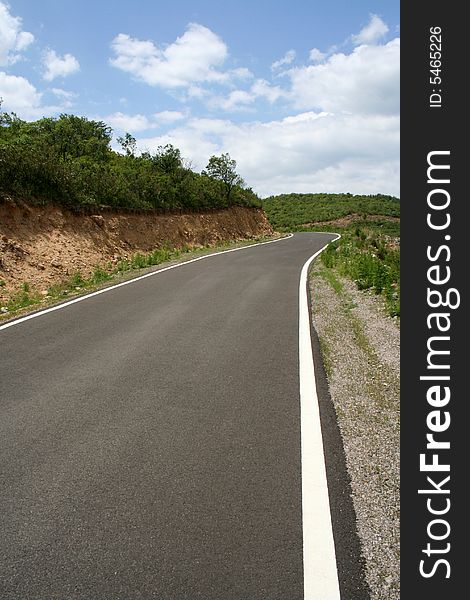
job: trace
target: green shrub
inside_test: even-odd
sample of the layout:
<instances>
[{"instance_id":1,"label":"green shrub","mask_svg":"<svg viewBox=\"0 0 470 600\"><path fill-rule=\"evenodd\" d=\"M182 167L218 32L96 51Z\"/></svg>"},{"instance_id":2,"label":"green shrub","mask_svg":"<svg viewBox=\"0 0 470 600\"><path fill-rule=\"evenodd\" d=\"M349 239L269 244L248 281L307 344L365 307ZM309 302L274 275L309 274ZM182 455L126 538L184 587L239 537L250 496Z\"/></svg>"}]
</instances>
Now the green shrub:
<instances>
[{"instance_id":1,"label":"green shrub","mask_svg":"<svg viewBox=\"0 0 470 600\"><path fill-rule=\"evenodd\" d=\"M71 115L62 115L58 118L41 119L35 122L25 122L12 115L0 111L0 192L15 194L25 199L62 203L72 207L107 206L117 209L121 208L145 210L198 210L210 208L222 208L235 204L246 206L260 206L260 200L250 188L244 188L240 178L228 197L221 181L195 172L185 166L178 150L169 145L158 149L154 155L145 153L137 157L130 153L123 155L113 151L110 146L112 130L103 123Z\"/></svg>"},{"instance_id":2,"label":"green shrub","mask_svg":"<svg viewBox=\"0 0 470 600\"><path fill-rule=\"evenodd\" d=\"M327 269L337 269L340 274L353 280L360 290L372 290L375 294L384 296L389 314L393 316L399 316L400 312L400 251L390 241L388 237L375 230L366 230L355 228L342 233L342 238L331 244L327 248L320 256L322 262Z\"/></svg>"}]
</instances>

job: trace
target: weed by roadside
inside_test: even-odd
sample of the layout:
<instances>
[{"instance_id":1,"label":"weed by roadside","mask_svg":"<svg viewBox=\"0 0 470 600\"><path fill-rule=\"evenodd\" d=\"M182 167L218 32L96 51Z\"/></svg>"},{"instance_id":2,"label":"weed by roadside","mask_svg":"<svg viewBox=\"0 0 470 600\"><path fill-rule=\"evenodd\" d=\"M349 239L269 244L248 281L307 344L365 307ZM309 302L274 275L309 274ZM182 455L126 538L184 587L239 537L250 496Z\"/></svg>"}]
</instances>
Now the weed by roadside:
<instances>
[{"instance_id":1,"label":"weed by roadside","mask_svg":"<svg viewBox=\"0 0 470 600\"><path fill-rule=\"evenodd\" d=\"M12 295L8 301L6 305L6 312L13 312L27 307L38 303L41 299L40 295L35 291L31 291L29 283L25 282L22 286L21 290Z\"/></svg>"},{"instance_id":2,"label":"weed by roadside","mask_svg":"<svg viewBox=\"0 0 470 600\"><path fill-rule=\"evenodd\" d=\"M347 230L342 234L342 238L330 244L321 255L321 261L329 274L325 277L333 278L331 271L336 270L339 274L351 278L360 290L370 290L384 298L389 316L400 316L400 249L395 239L367 228L357 227L353 230Z\"/></svg>"}]
</instances>

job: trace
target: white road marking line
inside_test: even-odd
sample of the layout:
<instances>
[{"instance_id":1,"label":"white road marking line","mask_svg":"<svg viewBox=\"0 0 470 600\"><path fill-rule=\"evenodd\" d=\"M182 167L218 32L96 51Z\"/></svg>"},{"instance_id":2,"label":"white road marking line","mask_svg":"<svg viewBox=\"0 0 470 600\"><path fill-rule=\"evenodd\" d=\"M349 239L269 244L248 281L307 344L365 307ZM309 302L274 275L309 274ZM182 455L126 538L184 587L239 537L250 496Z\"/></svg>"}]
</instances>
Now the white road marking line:
<instances>
[{"instance_id":1,"label":"white road marking line","mask_svg":"<svg viewBox=\"0 0 470 600\"><path fill-rule=\"evenodd\" d=\"M299 290L299 357L300 379L301 427L302 483L303 556L304 568L304 600L340 600L340 595L329 499L317 392L310 329L310 314L308 306L307 277L309 267L312 261L326 248L328 244L309 258L302 268Z\"/></svg>"},{"instance_id":2,"label":"white road marking line","mask_svg":"<svg viewBox=\"0 0 470 600\"><path fill-rule=\"evenodd\" d=\"M125 281L76 298L66 302L56 305L8 322L0 326L0 331L29 320L64 308L71 305L85 300L92 297L105 293L123 286L128 285L140 280L156 275L165 271L180 267L190 263L205 259L222 254L242 250L289 239L294 235L290 233L288 236L281 238L258 243L250 245L209 254L196 258L181 262Z\"/></svg>"},{"instance_id":3,"label":"white road marking line","mask_svg":"<svg viewBox=\"0 0 470 600\"><path fill-rule=\"evenodd\" d=\"M340 595L336 564L336 557L332 529L320 419L310 332L310 315L308 307L307 279L308 269L312 261L326 248L328 244L307 260L302 269L299 288L299 359L300 381L301 423L302 492L303 550L304 576L304 600L340 600ZM283 238L214 253L172 265L94 292L20 318L0 326L0 330L5 329L48 313L56 311L76 303L174 268L222 254L289 239L293 234Z\"/></svg>"}]
</instances>

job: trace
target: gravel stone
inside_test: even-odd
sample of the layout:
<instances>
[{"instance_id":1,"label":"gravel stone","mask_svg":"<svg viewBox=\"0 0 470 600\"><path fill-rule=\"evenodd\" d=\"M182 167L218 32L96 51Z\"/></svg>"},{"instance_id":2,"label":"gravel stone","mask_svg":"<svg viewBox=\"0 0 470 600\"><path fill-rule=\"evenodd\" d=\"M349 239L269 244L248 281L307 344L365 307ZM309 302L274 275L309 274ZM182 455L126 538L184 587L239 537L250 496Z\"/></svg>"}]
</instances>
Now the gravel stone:
<instances>
[{"instance_id":1,"label":"gravel stone","mask_svg":"<svg viewBox=\"0 0 470 600\"><path fill-rule=\"evenodd\" d=\"M311 271L311 289L313 324L319 336L332 399L336 411L345 451L347 467L351 480L353 502L357 519L357 528L366 565L366 579L371 591L371 600L400 600L399 573L399 374L399 346L400 332L397 320L386 315L382 298L359 290L351 282L335 274L343 289L338 294L321 275L324 266L317 260Z\"/></svg>"}]
</instances>

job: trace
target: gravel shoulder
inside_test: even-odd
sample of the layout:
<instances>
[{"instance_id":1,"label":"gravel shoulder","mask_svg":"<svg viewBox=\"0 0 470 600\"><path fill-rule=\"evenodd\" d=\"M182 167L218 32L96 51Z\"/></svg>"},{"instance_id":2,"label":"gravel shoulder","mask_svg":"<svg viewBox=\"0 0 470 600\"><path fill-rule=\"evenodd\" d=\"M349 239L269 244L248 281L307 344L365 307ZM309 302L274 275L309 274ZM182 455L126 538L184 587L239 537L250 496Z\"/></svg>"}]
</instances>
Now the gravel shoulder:
<instances>
[{"instance_id":1,"label":"gravel shoulder","mask_svg":"<svg viewBox=\"0 0 470 600\"><path fill-rule=\"evenodd\" d=\"M399 582L399 345L400 333L397 321L387 316L380 298L357 290L353 283L339 276L332 270L326 268L317 260L312 267L310 281L313 323L319 337L330 393L336 413L346 456L346 464L351 481L352 498L357 520L357 528L365 564L365 577L371 593L371 600L399 600Z\"/></svg>"}]
</instances>

